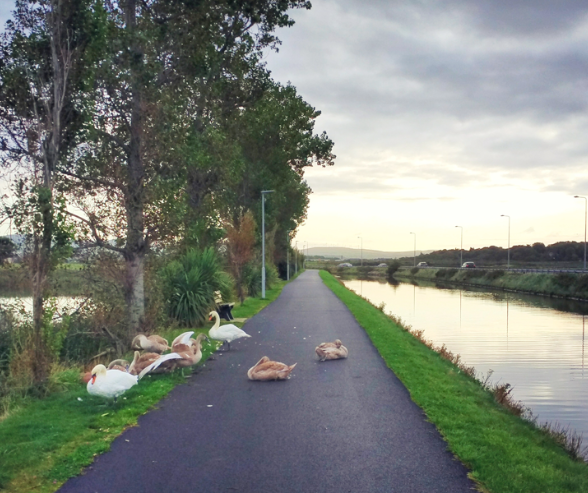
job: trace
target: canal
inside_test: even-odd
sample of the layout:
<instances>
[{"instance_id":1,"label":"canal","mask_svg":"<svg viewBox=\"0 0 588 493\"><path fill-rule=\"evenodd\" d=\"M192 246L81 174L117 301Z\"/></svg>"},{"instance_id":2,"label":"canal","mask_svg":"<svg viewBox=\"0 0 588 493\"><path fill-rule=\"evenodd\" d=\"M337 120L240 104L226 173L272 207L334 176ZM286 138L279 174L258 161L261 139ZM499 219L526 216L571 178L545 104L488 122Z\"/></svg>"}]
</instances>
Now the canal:
<instances>
[{"instance_id":1,"label":"canal","mask_svg":"<svg viewBox=\"0 0 588 493\"><path fill-rule=\"evenodd\" d=\"M588 303L511 293L474 290L423 283L416 284L406 283L390 284L376 281L344 280L346 286L377 305L385 303L384 312L400 317L404 323L424 332L424 336L436 345L445 344L453 353L461 355L465 364L475 367L478 374L486 374L492 369L491 382L509 383L514 387L513 395L531 410L540 424L547 421L572 428L588 438L588 374L585 370L585 331Z\"/></svg>"}]
</instances>

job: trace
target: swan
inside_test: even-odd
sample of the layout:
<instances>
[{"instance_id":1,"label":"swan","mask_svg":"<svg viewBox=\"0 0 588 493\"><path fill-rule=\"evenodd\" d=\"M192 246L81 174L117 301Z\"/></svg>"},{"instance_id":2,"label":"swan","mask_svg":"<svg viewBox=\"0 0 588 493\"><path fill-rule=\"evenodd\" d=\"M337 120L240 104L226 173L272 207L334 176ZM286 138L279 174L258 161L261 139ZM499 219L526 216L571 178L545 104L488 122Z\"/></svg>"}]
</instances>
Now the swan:
<instances>
[{"instance_id":1,"label":"swan","mask_svg":"<svg viewBox=\"0 0 588 493\"><path fill-rule=\"evenodd\" d=\"M144 334L138 334L133 340L131 344L131 349L140 350L144 350L148 352L152 352L160 354L169 349L170 349L167 340L162 337L158 335L145 336Z\"/></svg>"},{"instance_id":2,"label":"swan","mask_svg":"<svg viewBox=\"0 0 588 493\"><path fill-rule=\"evenodd\" d=\"M297 363L290 366L280 362L270 361L268 357L264 355L253 367L248 370L247 375L250 380L259 380L263 381L274 380L284 380L290 378L290 374L296 365Z\"/></svg>"},{"instance_id":3,"label":"swan","mask_svg":"<svg viewBox=\"0 0 588 493\"><path fill-rule=\"evenodd\" d=\"M200 333L195 340L190 338L193 332L189 332L184 335L184 339L180 339L180 342L174 341L173 347L174 352L162 356L154 353L146 353L140 356L138 352L135 353L135 358L129 370L135 374L138 373L141 378L148 373L159 373L172 371L178 368L182 369L193 366L199 363L203 357L201 349L202 340L209 338L204 333Z\"/></svg>"},{"instance_id":4,"label":"swan","mask_svg":"<svg viewBox=\"0 0 588 493\"><path fill-rule=\"evenodd\" d=\"M129 366L129 362L123 359L116 359L112 361L108 365L107 369L110 370L114 369L126 372L128 372Z\"/></svg>"},{"instance_id":5,"label":"swan","mask_svg":"<svg viewBox=\"0 0 588 493\"><path fill-rule=\"evenodd\" d=\"M160 359L169 355L162 355L152 352L140 354L139 351L135 351L134 358L129 367L128 372L134 375L139 375L148 367L152 365ZM174 360L178 357L169 357L159 362L156 366L152 366L150 370L143 374L150 373L165 373L173 371L176 367Z\"/></svg>"},{"instance_id":6,"label":"swan","mask_svg":"<svg viewBox=\"0 0 588 493\"><path fill-rule=\"evenodd\" d=\"M173 347L174 353L180 355L181 359L176 360L177 367L184 368L193 366L199 363L203 356L201 350L203 340L209 338L203 333L199 333L195 340L188 337L189 344L185 344L181 343L177 344Z\"/></svg>"},{"instance_id":7,"label":"swan","mask_svg":"<svg viewBox=\"0 0 588 493\"><path fill-rule=\"evenodd\" d=\"M230 342L243 337L251 337L251 336L239 328L232 324L227 324L220 327L220 317L216 311L211 311L209 314L209 320L215 319L215 324L209 331L209 335L211 339L223 341L223 346L226 341L230 351Z\"/></svg>"},{"instance_id":8,"label":"swan","mask_svg":"<svg viewBox=\"0 0 588 493\"><path fill-rule=\"evenodd\" d=\"M87 384L87 390L89 394L111 399L116 403L118 396L122 394L138 383L139 377L130 374L116 369L108 370L104 365L100 364L91 369L91 377Z\"/></svg>"},{"instance_id":9,"label":"swan","mask_svg":"<svg viewBox=\"0 0 588 493\"><path fill-rule=\"evenodd\" d=\"M338 338L333 342L326 342L321 344L315 348L315 351L321 361L339 359L348 357L348 350L342 343Z\"/></svg>"}]
</instances>

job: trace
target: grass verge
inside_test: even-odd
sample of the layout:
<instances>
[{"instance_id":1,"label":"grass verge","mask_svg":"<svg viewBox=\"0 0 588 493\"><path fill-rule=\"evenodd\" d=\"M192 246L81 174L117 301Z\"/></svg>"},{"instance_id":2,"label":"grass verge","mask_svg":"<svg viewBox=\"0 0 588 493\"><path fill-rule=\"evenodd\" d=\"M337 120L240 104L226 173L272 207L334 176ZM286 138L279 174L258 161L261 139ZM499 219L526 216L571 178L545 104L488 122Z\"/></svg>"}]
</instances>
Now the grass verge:
<instances>
[{"instance_id":1,"label":"grass verge","mask_svg":"<svg viewBox=\"0 0 588 493\"><path fill-rule=\"evenodd\" d=\"M400 269L393 276L402 279L426 280L436 282L444 282L522 292L545 296L553 296L565 298L588 300L588 275L577 273L560 273L514 272L506 270L464 269L444 269L428 268L424 269L415 268L411 269Z\"/></svg>"},{"instance_id":2,"label":"grass verge","mask_svg":"<svg viewBox=\"0 0 588 493\"><path fill-rule=\"evenodd\" d=\"M347 306L369 336L388 366L400 379L408 389L414 402L422 408L446 440L450 449L470 470L470 477L480 485L480 490L495 493L519 493L540 492L545 493L588 492L588 467L585 463L572 459L547 432L540 430L531 423L512 414L496 402L492 393L485 389L480 382L443 358L393 321L390 317L343 286L329 273L321 271L320 275L324 282Z\"/></svg>"},{"instance_id":3,"label":"grass verge","mask_svg":"<svg viewBox=\"0 0 588 493\"><path fill-rule=\"evenodd\" d=\"M0 423L0 490L12 493L54 492L69 478L78 475L82 469L92 463L95 456L109 450L111 442L127 428L136 425L138 417L144 414L176 386L186 380L177 372L173 374L147 376L137 385L123 395L116 406L110 405L104 406L104 400L89 395L80 380L80 369L68 369L55 376L62 390L42 399L30 400ZM248 298L233 310L235 318L250 318L278 297L287 282L279 281L273 288L266 291L266 299ZM202 364L217 347L204 344ZM186 329L159 332L170 340ZM207 331L209 326L195 331Z\"/></svg>"}]
</instances>

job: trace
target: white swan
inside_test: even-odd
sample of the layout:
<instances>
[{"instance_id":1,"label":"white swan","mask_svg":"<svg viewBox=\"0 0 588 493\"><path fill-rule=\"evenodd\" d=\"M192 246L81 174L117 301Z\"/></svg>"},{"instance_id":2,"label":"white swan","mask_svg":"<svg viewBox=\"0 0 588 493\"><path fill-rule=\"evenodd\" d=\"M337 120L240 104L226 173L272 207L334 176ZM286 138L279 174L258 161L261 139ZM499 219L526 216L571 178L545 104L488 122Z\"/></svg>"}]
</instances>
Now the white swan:
<instances>
[{"instance_id":1,"label":"white swan","mask_svg":"<svg viewBox=\"0 0 588 493\"><path fill-rule=\"evenodd\" d=\"M103 397L107 399L113 399L116 404L117 397L125 392L138 383L139 377L130 374L116 369L108 370L104 365L100 364L91 369L91 377L87 384L87 391L92 395Z\"/></svg>"},{"instance_id":2,"label":"white swan","mask_svg":"<svg viewBox=\"0 0 588 493\"><path fill-rule=\"evenodd\" d=\"M230 351L230 342L243 337L251 337L251 336L233 324L227 324L220 327L220 317L216 311L209 312L209 320L215 319L215 325L209 330L209 335L211 339L223 341L223 346L226 341Z\"/></svg>"}]
</instances>

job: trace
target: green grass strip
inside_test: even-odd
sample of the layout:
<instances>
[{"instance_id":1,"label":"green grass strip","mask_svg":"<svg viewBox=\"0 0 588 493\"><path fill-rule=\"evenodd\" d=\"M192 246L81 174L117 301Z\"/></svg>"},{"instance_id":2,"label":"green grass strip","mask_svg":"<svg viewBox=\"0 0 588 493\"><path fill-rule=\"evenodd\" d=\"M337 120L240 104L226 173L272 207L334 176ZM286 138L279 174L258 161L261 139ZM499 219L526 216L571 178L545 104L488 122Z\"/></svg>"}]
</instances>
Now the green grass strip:
<instances>
[{"instance_id":1,"label":"green grass strip","mask_svg":"<svg viewBox=\"0 0 588 493\"><path fill-rule=\"evenodd\" d=\"M58 377L65 390L55 393L43 399L31 399L16 412L0 422L0 490L14 493L55 491L68 479L79 474L83 468L92 463L95 456L109 450L111 442L127 428L137 424L137 419L151 409L177 385L187 381L177 372L167 375L148 375L120 398L116 406L104 405L103 399L89 395L81 382L79 369L71 369L60 373ZM272 289L266 290L266 299L247 298L242 305L238 304L233 311L235 318L250 318L278 297L286 283L279 280ZM204 343L202 365L216 347ZM171 331L160 331L170 341L186 329ZM200 378L196 372L191 378ZM208 327L195 332L207 331Z\"/></svg>"},{"instance_id":2,"label":"green grass strip","mask_svg":"<svg viewBox=\"0 0 588 493\"><path fill-rule=\"evenodd\" d=\"M494 493L540 493L588 492L588 466L584 463L573 460L552 438L532 424L507 412L478 381L468 376L393 322L388 316L342 285L329 272L321 271L320 275L326 285L341 299L367 333L390 369L396 374L408 389L414 402L421 407L446 440L450 450L471 470L470 477L479 484L482 490Z\"/></svg>"}]
</instances>

